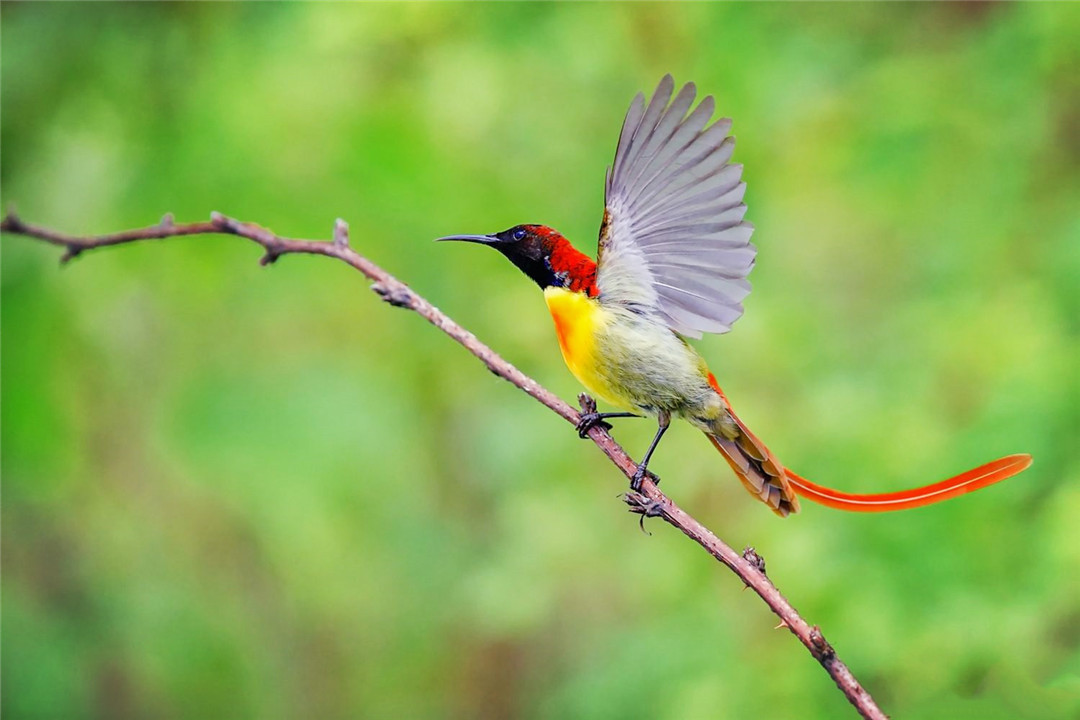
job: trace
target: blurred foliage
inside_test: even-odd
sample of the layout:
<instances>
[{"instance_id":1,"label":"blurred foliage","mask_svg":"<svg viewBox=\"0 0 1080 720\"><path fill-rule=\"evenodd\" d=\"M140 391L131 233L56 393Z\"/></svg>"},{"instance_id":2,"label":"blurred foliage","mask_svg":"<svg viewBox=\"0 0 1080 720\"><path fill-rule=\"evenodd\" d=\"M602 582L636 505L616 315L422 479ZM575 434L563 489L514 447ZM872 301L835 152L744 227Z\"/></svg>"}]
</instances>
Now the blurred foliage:
<instances>
[{"instance_id":1,"label":"blurred foliage","mask_svg":"<svg viewBox=\"0 0 1080 720\"><path fill-rule=\"evenodd\" d=\"M780 587L826 635L888 711L902 718L1065 718L1080 714L1080 205L1080 6L1044 4L658 5L2 4L2 197L29 220L78 233L149 225L168 210L189 221L219 210L293 236L328 238L335 216L350 220L354 246L405 280L538 380L570 399L578 389L561 361L539 292L498 255L470 246L432 246L431 237L544 221L592 251L602 203L602 180L628 100L667 72L699 84L735 122L760 254L747 314L731 335L699 343L741 414L787 464L821 482L865 493L931 481L1008 452L1031 451L1037 462L1020 478L960 500L898 515L850 516L814 506L783 522L747 495L705 441L684 426L670 434L654 465L672 496L735 545L754 544ZM655 522L649 538L615 498L622 478L567 426L418 319L377 302L357 273L326 259L291 257L262 270L257 247L229 238L182 239L90 254L58 271L56 248L5 236L2 268L3 708L4 718L487 717L564 718L841 718L852 712L825 674L739 583L684 538ZM638 454L652 434L651 423L622 422L615 435Z\"/></svg>"}]
</instances>

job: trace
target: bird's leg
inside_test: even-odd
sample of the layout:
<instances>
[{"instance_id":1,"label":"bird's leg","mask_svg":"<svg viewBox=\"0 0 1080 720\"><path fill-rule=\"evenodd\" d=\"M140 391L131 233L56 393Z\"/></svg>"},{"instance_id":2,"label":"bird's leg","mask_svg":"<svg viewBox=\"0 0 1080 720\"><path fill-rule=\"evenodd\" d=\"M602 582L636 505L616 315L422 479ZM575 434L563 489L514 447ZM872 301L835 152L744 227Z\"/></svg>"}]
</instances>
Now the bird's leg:
<instances>
[{"instance_id":1,"label":"bird's leg","mask_svg":"<svg viewBox=\"0 0 1080 720\"><path fill-rule=\"evenodd\" d=\"M607 418L622 417L643 417L636 414L628 412L602 413L596 412L596 401L586 393L581 393L578 398L581 405L581 411L576 428L579 435L582 439L586 438L589 429L596 426L602 427L606 430L611 430L611 425L603 421Z\"/></svg>"},{"instance_id":2,"label":"bird's leg","mask_svg":"<svg viewBox=\"0 0 1080 720\"><path fill-rule=\"evenodd\" d=\"M648 472L647 467L653 453L658 445L660 440L668 428L670 423L670 413L666 411L661 411L658 416L659 425L658 430L642 460L639 464L631 480L630 486L633 491L640 492L641 484Z\"/></svg>"}]
</instances>

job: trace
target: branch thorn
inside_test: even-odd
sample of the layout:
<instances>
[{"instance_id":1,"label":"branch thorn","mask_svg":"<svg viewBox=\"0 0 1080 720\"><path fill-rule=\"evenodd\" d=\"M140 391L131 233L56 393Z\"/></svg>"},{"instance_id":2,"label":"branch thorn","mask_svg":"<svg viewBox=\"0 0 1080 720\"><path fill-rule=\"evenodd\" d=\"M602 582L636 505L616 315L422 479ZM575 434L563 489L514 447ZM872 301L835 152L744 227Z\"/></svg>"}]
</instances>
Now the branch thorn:
<instances>
[{"instance_id":1,"label":"branch thorn","mask_svg":"<svg viewBox=\"0 0 1080 720\"><path fill-rule=\"evenodd\" d=\"M594 398L593 398L587 393L582 393L578 394L578 399L581 410L583 414L593 413L597 411L597 404Z\"/></svg>"},{"instance_id":2,"label":"branch thorn","mask_svg":"<svg viewBox=\"0 0 1080 720\"><path fill-rule=\"evenodd\" d=\"M385 301L391 305L397 307L410 307L412 299L411 293L407 288L401 287L392 287L380 282L376 282L371 285L371 289L379 295Z\"/></svg>"},{"instance_id":3,"label":"branch thorn","mask_svg":"<svg viewBox=\"0 0 1080 720\"><path fill-rule=\"evenodd\" d=\"M349 245L349 224L341 218L337 218L334 225L333 236L333 243L335 247L342 248L347 248Z\"/></svg>"}]
</instances>

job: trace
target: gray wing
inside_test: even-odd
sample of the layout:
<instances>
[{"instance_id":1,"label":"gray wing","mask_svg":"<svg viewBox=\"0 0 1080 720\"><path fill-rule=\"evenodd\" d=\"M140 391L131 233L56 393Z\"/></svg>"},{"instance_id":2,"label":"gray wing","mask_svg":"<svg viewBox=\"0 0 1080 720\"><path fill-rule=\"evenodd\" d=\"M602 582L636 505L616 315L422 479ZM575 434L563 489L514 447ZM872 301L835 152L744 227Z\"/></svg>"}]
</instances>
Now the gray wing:
<instances>
[{"instance_id":1,"label":"gray wing","mask_svg":"<svg viewBox=\"0 0 1080 720\"><path fill-rule=\"evenodd\" d=\"M747 277L754 263L756 248L749 242L754 226L743 220L745 183L741 181L742 166L729 163L734 146L730 119L720 119L710 125L715 100L708 95L691 111L696 92L694 84L686 84L672 100L674 82L670 75L664 76L647 106L641 93L634 98L623 125L614 161L607 175L604 219L599 236L597 285L604 299L656 310L673 330L688 337L727 332L743 312L742 301L751 289Z\"/></svg>"}]
</instances>

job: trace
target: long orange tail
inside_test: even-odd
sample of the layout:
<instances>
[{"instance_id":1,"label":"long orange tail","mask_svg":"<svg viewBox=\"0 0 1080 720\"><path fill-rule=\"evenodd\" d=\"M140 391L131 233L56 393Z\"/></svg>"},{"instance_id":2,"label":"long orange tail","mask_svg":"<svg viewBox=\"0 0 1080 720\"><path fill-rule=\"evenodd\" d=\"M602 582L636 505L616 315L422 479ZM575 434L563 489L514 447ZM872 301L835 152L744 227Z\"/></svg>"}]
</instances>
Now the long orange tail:
<instances>
[{"instance_id":1,"label":"long orange tail","mask_svg":"<svg viewBox=\"0 0 1080 720\"><path fill-rule=\"evenodd\" d=\"M1029 454L1014 454L997 459L943 481L917 488L895 492L875 494L856 494L843 492L815 484L785 468L785 473L791 486L798 495L811 501L837 509L856 512L883 512L908 509L944 501L960 495L978 490L1016 475L1030 466L1032 459Z\"/></svg>"},{"instance_id":2,"label":"long orange tail","mask_svg":"<svg viewBox=\"0 0 1080 720\"><path fill-rule=\"evenodd\" d=\"M876 494L857 494L844 492L815 484L782 466L771 452L736 416L711 372L708 381L723 399L732 423L718 422L714 432L705 434L724 456L747 490L771 507L777 514L784 516L799 510L797 495L814 502L837 509L855 512L883 512L908 509L939 502L980 489L1014 476L1030 466L1032 459L1029 454L1016 454L1000 458L940 482L908 490Z\"/></svg>"}]
</instances>

